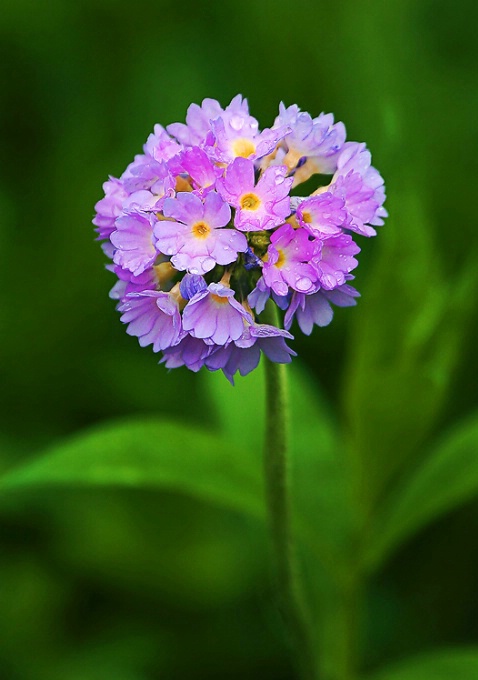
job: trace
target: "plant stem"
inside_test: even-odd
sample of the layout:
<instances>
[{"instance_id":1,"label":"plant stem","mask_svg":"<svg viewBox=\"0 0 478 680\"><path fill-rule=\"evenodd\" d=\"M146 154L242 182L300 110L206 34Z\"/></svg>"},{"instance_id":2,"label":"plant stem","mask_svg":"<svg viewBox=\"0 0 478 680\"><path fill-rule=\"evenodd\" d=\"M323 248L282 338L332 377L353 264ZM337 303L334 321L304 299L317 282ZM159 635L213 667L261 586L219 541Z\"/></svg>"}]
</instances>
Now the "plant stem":
<instances>
[{"instance_id":1,"label":"plant stem","mask_svg":"<svg viewBox=\"0 0 478 680\"><path fill-rule=\"evenodd\" d=\"M288 412L286 370L286 365L274 363L265 357L266 405L266 433L264 451L265 489L272 543L276 565L276 573L280 608L297 655L299 669L303 680L316 680L315 660L311 643L310 627L304 600L299 586L298 573L291 535L291 525L289 499L287 450L288 446ZM265 311L262 318L268 323L278 326L277 311L275 306L268 306Z\"/></svg>"}]
</instances>

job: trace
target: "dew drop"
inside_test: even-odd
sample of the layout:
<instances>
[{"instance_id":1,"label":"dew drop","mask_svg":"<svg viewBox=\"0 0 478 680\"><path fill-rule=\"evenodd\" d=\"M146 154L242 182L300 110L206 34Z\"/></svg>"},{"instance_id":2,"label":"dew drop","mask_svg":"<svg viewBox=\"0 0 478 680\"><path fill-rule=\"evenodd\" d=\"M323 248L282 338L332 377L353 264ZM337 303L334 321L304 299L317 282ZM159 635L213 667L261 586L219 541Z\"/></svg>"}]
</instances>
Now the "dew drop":
<instances>
[{"instance_id":1,"label":"dew drop","mask_svg":"<svg viewBox=\"0 0 478 680\"><path fill-rule=\"evenodd\" d=\"M308 278L304 277L299 279L298 279L296 283L297 289L300 291L306 291L310 288L312 281Z\"/></svg>"},{"instance_id":2,"label":"dew drop","mask_svg":"<svg viewBox=\"0 0 478 680\"><path fill-rule=\"evenodd\" d=\"M243 119L239 116L232 116L230 120L230 125L234 130L239 131L241 130L244 124L244 123Z\"/></svg>"}]
</instances>

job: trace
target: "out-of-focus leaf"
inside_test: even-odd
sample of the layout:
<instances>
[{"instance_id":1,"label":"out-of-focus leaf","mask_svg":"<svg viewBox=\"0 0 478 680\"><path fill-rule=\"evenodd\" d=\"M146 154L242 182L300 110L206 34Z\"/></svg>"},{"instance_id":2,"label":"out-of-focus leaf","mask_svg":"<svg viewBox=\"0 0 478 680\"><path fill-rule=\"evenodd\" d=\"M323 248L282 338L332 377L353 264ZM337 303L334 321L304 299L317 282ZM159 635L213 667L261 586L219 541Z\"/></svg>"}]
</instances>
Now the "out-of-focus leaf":
<instances>
[{"instance_id":1,"label":"out-of-focus leaf","mask_svg":"<svg viewBox=\"0 0 478 680\"><path fill-rule=\"evenodd\" d=\"M421 656L390 666L367 678L368 680L475 680L478 676L478 647L461 649L451 649Z\"/></svg>"},{"instance_id":2,"label":"out-of-focus leaf","mask_svg":"<svg viewBox=\"0 0 478 680\"><path fill-rule=\"evenodd\" d=\"M207 399L212 405L212 413L216 416L217 422L224 436L234 445L238 444L244 448L244 455L256 460L260 466L261 454L263 442L265 408L263 363L258 366L258 368L246 376L237 378L234 386L229 383L221 372L202 371L201 377Z\"/></svg>"},{"instance_id":3,"label":"out-of-focus leaf","mask_svg":"<svg viewBox=\"0 0 478 680\"><path fill-rule=\"evenodd\" d=\"M355 520L349 493L349 471L341 444L341 439L326 399L295 360L288 370L290 394L290 454L291 496L296 532L300 538L299 545L306 597L310 603L315 627L319 662L325 677L338 677L347 650L350 608L346 602L350 580L349 565L353 560ZM206 387L220 420L220 426L233 441L260 444L264 435L264 412L265 392L263 366L232 388L218 374L203 374ZM253 455L260 458L260 449L255 448Z\"/></svg>"},{"instance_id":4,"label":"out-of-focus leaf","mask_svg":"<svg viewBox=\"0 0 478 680\"><path fill-rule=\"evenodd\" d=\"M333 570L337 569L337 553L347 548L351 524L350 504L348 497L347 472L340 445L340 439L328 405L318 389L317 385L313 385L299 365L295 362L289 367L288 374L290 393L290 462L292 502L300 528L310 534L310 543L315 544L320 554ZM258 369L232 387L218 374L203 373L207 392L219 417L219 424L223 432L234 445L244 445L243 456L252 456L257 466L262 467L262 449L264 434L265 399L264 373L262 364Z\"/></svg>"},{"instance_id":5,"label":"out-of-focus leaf","mask_svg":"<svg viewBox=\"0 0 478 680\"><path fill-rule=\"evenodd\" d=\"M53 519L55 528L55 551L69 575L87 574L132 598L163 606L177 607L184 613L215 606L224 607L237 602L255 587L268 563L263 524L244 512L230 511L223 505L206 503L190 496L174 492L147 490L111 489L103 488L59 489L54 493L42 494L26 506L34 511L40 505L41 513Z\"/></svg>"},{"instance_id":6,"label":"out-of-focus leaf","mask_svg":"<svg viewBox=\"0 0 478 680\"><path fill-rule=\"evenodd\" d=\"M438 443L431 453L389 500L382 513L378 517L365 558L369 566L375 566L386 558L394 548L419 530L431 521L450 511L478 494L478 412L456 427Z\"/></svg>"},{"instance_id":7,"label":"out-of-focus leaf","mask_svg":"<svg viewBox=\"0 0 478 680\"><path fill-rule=\"evenodd\" d=\"M432 229L423 205L413 188L403 187L399 203L389 205L391 215L375 271L369 278L351 342L352 350L347 370L344 391L347 416L350 427L350 448L356 462L355 467L365 513L371 513L373 507L385 494L387 486L413 455L420 455L423 442L432 432L439 418L463 343L477 285L476 265L464 266L452 285L446 281L432 238Z\"/></svg>"},{"instance_id":8,"label":"out-of-focus leaf","mask_svg":"<svg viewBox=\"0 0 478 680\"><path fill-rule=\"evenodd\" d=\"M31 461L5 474L0 480L0 490L4 493L45 486L122 486L134 488L160 488L173 489L259 516L263 514L259 470L247 465L241 454L240 448L233 448L226 440L206 431L166 421L144 420L130 420L129 422L111 423L93 429L53 448Z\"/></svg>"}]
</instances>

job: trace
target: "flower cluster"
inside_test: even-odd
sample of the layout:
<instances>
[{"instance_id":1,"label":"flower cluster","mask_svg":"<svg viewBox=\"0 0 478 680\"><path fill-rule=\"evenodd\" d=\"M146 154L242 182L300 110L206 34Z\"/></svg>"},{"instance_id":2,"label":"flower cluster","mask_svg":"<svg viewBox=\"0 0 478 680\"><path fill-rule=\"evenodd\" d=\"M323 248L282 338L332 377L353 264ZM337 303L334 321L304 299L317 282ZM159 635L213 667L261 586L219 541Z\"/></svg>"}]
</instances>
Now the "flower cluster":
<instances>
[{"instance_id":1,"label":"flower cluster","mask_svg":"<svg viewBox=\"0 0 478 680\"><path fill-rule=\"evenodd\" d=\"M212 98L189 107L185 124L156 125L143 148L119 179L111 178L103 185L105 196L97 203L94 224L118 281L111 291L129 334L137 337L141 346L151 345L168 368L184 365L196 372L204 365L210 370L221 369L232 383L235 372L245 375L258 365L261 352L274 362L289 362L295 354L286 344L294 318L303 332L310 335L314 325L325 326L333 319L332 305L345 306L355 305L358 292L350 285L359 249L352 235L374 236L385 215L383 179L373 166L365 144L346 141L345 126L326 113L313 118L294 105L287 108L282 104L272 128L260 131L257 120L249 114L247 101L237 95L225 109ZM284 329L261 322L261 315L269 299L284 311ZM317 188L308 196L301 196L300 185L314 176Z\"/></svg>"}]
</instances>

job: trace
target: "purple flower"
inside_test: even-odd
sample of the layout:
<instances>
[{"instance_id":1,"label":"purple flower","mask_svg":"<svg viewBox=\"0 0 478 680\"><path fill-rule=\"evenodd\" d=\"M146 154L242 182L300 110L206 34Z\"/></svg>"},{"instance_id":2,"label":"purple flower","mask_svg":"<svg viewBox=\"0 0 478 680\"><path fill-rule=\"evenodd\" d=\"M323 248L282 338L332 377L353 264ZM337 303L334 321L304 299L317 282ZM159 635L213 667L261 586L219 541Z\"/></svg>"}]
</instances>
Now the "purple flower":
<instances>
[{"instance_id":1,"label":"purple flower","mask_svg":"<svg viewBox=\"0 0 478 680\"><path fill-rule=\"evenodd\" d=\"M137 162L128 168L128 173L123 175L123 180L125 188L129 194L123 202L123 211L156 211L161 210L166 197L174 195L174 190L176 182L169 169L167 163L151 160L144 156ZM143 162L145 158L148 162Z\"/></svg>"},{"instance_id":2,"label":"purple flower","mask_svg":"<svg viewBox=\"0 0 478 680\"><path fill-rule=\"evenodd\" d=\"M316 289L315 283L318 277L317 271L311 263L317 252L316 242L309 240L308 232L304 229L294 230L291 225L285 224L274 232L271 237L271 243L267 252L267 257L263 267L263 274L264 282L278 295L285 296L289 291L289 287L299 292L308 293Z\"/></svg>"},{"instance_id":3,"label":"purple flower","mask_svg":"<svg viewBox=\"0 0 478 680\"><path fill-rule=\"evenodd\" d=\"M250 115L247 100L238 94L220 115L211 121L211 129L214 135L215 147L214 153L217 160L221 162L228 162L237 157L248 157L255 153L256 145L253 140L258 134L258 121Z\"/></svg>"},{"instance_id":4,"label":"purple flower","mask_svg":"<svg viewBox=\"0 0 478 680\"><path fill-rule=\"evenodd\" d=\"M290 169L298 167L294 180L294 186L306 180L314 173L331 174L336 170L338 154L345 142L346 134L344 125L340 122L334 124L334 115L321 113L318 117L313 119L308 113L302 111L295 105L286 108L281 102L278 116L274 125L278 127L286 125L291 128L291 132L283 140L284 153L278 155L279 162L284 163ZM306 159L301 164L302 159Z\"/></svg>"},{"instance_id":5,"label":"purple flower","mask_svg":"<svg viewBox=\"0 0 478 680\"><path fill-rule=\"evenodd\" d=\"M197 338L208 340L218 345L224 345L229 342L237 340L243 333L245 323L252 323L252 317L234 297L234 291L221 283L211 283L207 289L196 294L187 304L183 313L183 328Z\"/></svg>"},{"instance_id":6,"label":"purple flower","mask_svg":"<svg viewBox=\"0 0 478 680\"><path fill-rule=\"evenodd\" d=\"M230 162L239 157L253 159L259 159L271 153L276 147L279 142L291 129L287 126L279 126L273 129L266 129L261 132L258 131L258 121L250 116L247 109L240 108L244 105L239 104L232 110L233 101L224 113L211 123L215 140L214 149L214 156L220 162Z\"/></svg>"},{"instance_id":7,"label":"purple flower","mask_svg":"<svg viewBox=\"0 0 478 680\"><path fill-rule=\"evenodd\" d=\"M185 335L179 343L164 350L164 356L160 363L165 363L165 366L169 369L185 366L189 369L195 372L199 371L205 364L205 359L219 348L213 344L208 344L202 339L194 337L190 335Z\"/></svg>"},{"instance_id":8,"label":"purple flower","mask_svg":"<svg viewBox=\"0 0 478 680\"><path fill-rule=\"evenodd\" d=\"M199 145L204 142L208 134L211 130L211 121L219 116L224 111L219 103L213 99L207 98L203 100L201 107L196 104L191 104L187 111L186 120L186 125L179 123L174 123L166 127L168 132L175 137L182 144L186 146L193 145Z\"/></svg>"},{"instance_id":9,"label":"purple flower","mask_svg":"<svg viewBox=\"0 0 478 680\"><path fill-rule=\"evenodd\" d=\"M156 268L152 267L146 270L137 276L131 273L130 271L119 266L108 266L107 268L114 272L119 279L110 291L110 298L117 300L121 300L126 297L129 293L135 293L142 292L146 290L154 290L158 284L158 278L156 272Z\"/></svg>"},{"instance_id":10,"label":"purple flower","mask_svg":"<svg viewBox=\"0 0 478 680\"><path fill-rule=\"evenodd\" d=\"M296 215L299 225L305 228L312 236L321 237L340 234L347 217L347 213L344 199L333 195L329 192L325 192L318 195L312 196L300 202L297 208Z\"/></svg>"},{"instance_id":11,"label":"purple flower","mask_svg":"<svg viewBox=\"0 0 478 680\"><path fill-rule=\"evenodd\" d=\"M214 188L217 178L223 173L222 168L215 166L204 150L196 146L186 150L180 154L180 163L181 169L187 173L192 179L195 189L201 190Z\"/></svg>"},{"instance_id":12,"label":"purple flower","mask_svg":"<svg viewBox=\"0 0 478 680\"><path fill-rule=\"evenodd\" d=\"M267 302L271 295L276 305L282 310L286 310L289 305L289 295L281 296L283 295L277 295L265 282L262 276L257 282L256 286L248 296L248 304L254 309L257 314L261 314L264 309Z\"/></svg>"},{"instance_id":13,"label":"purple flower","mask_svg":"<svg viewBox=\"0 0 478 680\"><path fill-rule=\"evenodd\" d=\"M166 161L172 158L179 153L182 149L181 145L174 141L162 126L157 123L154 127L154 132L150 134L144 147L144 153L157 161Z\"/></svg>"},{"instance_id":14,"label":"purple flower","mask_svg":"<svg viewBox=\"0 0 478 680\"><path fill-rule=\"evenodd\" d=\"M291 303L284 317L284 324L286 329L290 329L295 315L300 328L304 334L310 335L313 329L314 324L320 327L326 326L332 321L333 315L333 310L329 302L342 307L357 305L355 298L360 295L352 286L345 284L335 290L331 291L326 291L320 290L310 295L306 295L302 293L294 292L292 296Z\"/></svg>"},{"instance_id":15,"label":"purple flower","mask_svg":"<svg viewBox=\"0 0 478 680\"><path fill-rule=\"evenodd\" d=\"M371 166L371 156L364 144L354 143L347 143L339 157L336 171L329 189L334 195L343 199L349 216L346 228L366 236L376 235L376 230L371 225L378 226L383 225L383 218L387 216L387 212L383 207L385 196L383 179L376 169Z\"/></svg>"},{"instance_id":16,"label":"purple flower","mask_svg":"<svg viewBox=\"0 0 478 680\"><path fill-rule=\"evenodd\" d=\"M154 216L134 213L124 215L115 221L116 229L110 236L111 242L116 249L113 257L115 264L127 269L137 276L153 264L158 254L153 242L153 225L155 220Z\"/></svg>"},{"instance_id":17,"label":"purple flower","mask_svg":"<svg viewBox=\"0 0 478 680\"><path fill-rule=\"evenodd\" d=\"M289 191L293 180L286 177L286 168L281 166L268 168L262 175L256 185L254 165L252 161L244 158L236 158L226 170L224 177L217 182L217 189L223 198L236 208L234 226L242 231L258 231L273 228L283 223L285 219L290 213L290 204Z\"/></svg>"},{"instance_id":18,"label":"purple flower","mask_svg":"<svg viewBox=\"0 0 478 680\"><path fill-rule=\"evenodd\" d=\"M97 203L94 223L104 251L113 262L106 267L118 277L111 293L129 333L162 354L160 362L171 368L222 370L232 383L236 374L245 375L256 367L262 353L273 362L288 363L295 354L286 343L294 318L307 335L315 325L326 326L333 317L332 305L349 306L356 304L357 291L349 285L359 249L352 239L353 232L370 237L387 214L383 206L385 196L383 179L371 163L371 156L364 144L345 141L345 126L326 113L314 117L295 106L281 106L273 127L260 130L258 121L250 114L246 99L238 94L224 109L215 99L204 99L201 105L192 104L187 111L186 124L156 125L143 148L118 179L110 178L103 186L105 196ZM265 304L276 305L284 314L284 329L260 323ZM290 190L310 178L311 196L299 191L293 197ZM318 178L313 186L313 174L334 174L328 187Z\"/></svg>"},{"instance_id":19,"label":"purple flower","mask_svg":"<svg viewBox=\"0 0 478 680\"><path fill-rule=\"evenodd\" d=\"M140 190L150 190L153 194L162 196L169 190L174 188L174 180L169 171L168 165L163 161L158 161L142 157L141 161L134 164L129 168L127 176L124 176L123 182L126 190L130 193Z\"/></svg>"},{"instance_id":20,"label":"purple flower","mask_svg":"<svg viewBox=\"0 0 478 680\"><path fill-rule=\"evenodd\" d=\"M206 195L204 202L197 196L189 193L179 193L175 199L165 199L163 212L165 216L177 221L159 221L154 228L157 249L166 255L171 255L171 262L179 271L187 270L194 274L205 274L218 264L226 265L236 261L238 252L244 252L247 248L247 241L244 235L233 229L222 229L230 222L231 212L229 205L215 192L211 192Z\"/></svg>"},{"instance_id":21,"label":"purple flower","mask_svg":"<svg viewBox=\"0 0 478 680\"><path fill-rule=\"evenodd\" d=\"M202 276L198 275L190 274L186 274L183 278L180 283L180 293L183 299L189 300L193 297L198 293L205 291L207 288L207 284L205 280Z\"/></svg>"},{"instance_id":22,"label":"purple flower","mask_svg":"<svg viewBox=\"0 0 478 680\"><path fill-rule=\"evenodd\" d=\"M115 220L121 214L123 203L128 195L121 180L111 177L108 181L103 184L103 189L106 196L96 203L95 208L97 214L93 220L93 224L97 227L98 240L108 240L115 228ZM111 258L113 257L114 248L109 242L104 249L106 255Z\"/></svg>"},{"instance_id":23,"label":"purple flower","mask_svg":"<svg viewBox=\"0 0 478 680\"><path fill-rule=\"evenodd\" d=\"M324 239L320 241L321 245L320 253L313 258L313 263L318 273L318 279L321 287L327 290L331 290L337 288L345 283L347 275L358 265L358 261L354 257L360 250L349 235L342 234Z\"/></svg>"},{"instance_id":24,"label":"purple flower","mask_svg":"<svg viewBox=\"0 0 478 680\"><path fill-rule=\"evenodd\" d=\"M245 328L242 335L235 343L231 343L227 346L219 348L205 359L205 366L211 370L222 369L229 381L234 385L234 376L238 371L243 377L256 368L260 359L261 351L272 361L276 363L290 363L291 358L297 354L286 345L285 338L293 339L292 335L286 331L267 324L254 324Z\"/></svg>"},{"instance_id":25,"label":"purple flower","mask_svg":"<svg viewBox=\"0 0 478 680\"><path fill-rule=\"evenodd\" d=\"M182 336L181 319L177 300L169 293L149 290L138 293L130 293L118 308L122 312L121 321L129 325L126 332L130 335L138 337L139 343L142 347L152 344L154 353L177 344Z\"/></svg>"}]
</instances>

